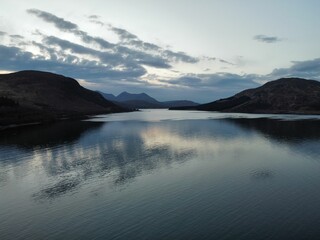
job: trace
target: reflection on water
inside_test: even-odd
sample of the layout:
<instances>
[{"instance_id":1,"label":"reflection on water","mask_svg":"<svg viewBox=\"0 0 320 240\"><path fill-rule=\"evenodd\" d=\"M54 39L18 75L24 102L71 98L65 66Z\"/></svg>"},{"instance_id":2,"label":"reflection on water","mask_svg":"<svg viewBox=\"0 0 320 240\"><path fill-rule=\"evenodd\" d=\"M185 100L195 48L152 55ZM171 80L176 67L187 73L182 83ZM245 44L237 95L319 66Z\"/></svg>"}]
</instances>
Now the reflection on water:
<instances>
[{"instance_id":1,"label":"reflection on water","mask_svg":"<svg viewBox=\"0 0 320 240\"><path fill-rule=\"evenodd\" d=\"M65 178L60 181L52 186L42 189L41 191L35 194L34 195L35 198L44 199L52 199L60 196L75 189L79 184L80 183L80 179L78 178L74 178L68 179L70 178Z\"/></svg>"},{"instance_id":2,"label":"reflection on water","mask_svg":"<svg viewBox=\"0 0 320 240\"><path fill-rule=\"evenodd\" d=\"M146 172L151 172L155 169L175 163L182 163L194 155L194 147L188 148L189 143L182 141L181 136L170 132L164 128L156 126L149 126L143 123L135 123L128 125L118 124L106 124L103 130L101 128L104 123L92 122L63 122L48 126L42 126L38 128L20 129L16 130L0 139L0 143L3 144L3 156L9 159L4 158L2 164L12 166L11 159L29 161L28 168L34 165L41 165L49 177L54 177L58 181L53 180L36 194L32 195L38 198L54 198L77 188L79 184L92 177L103 177L110 174L113 183L117 185L126 183L132 180L137 176ZM179 142L185 145L180 147L174 144ZM61 138L59 138L59 132L61 132ZM11 155L13 151L16 156ZM12 146L17 147L12 150Z\"/></svg>"},{"instance_id":3,"label":"reflection on water","mask_svg":"<svg viewBox=\"0 0 320 240\"><path fill-rule=\"evenodd\" d=\"M213 119L211 113L189 113L191 117L185 120L178 116L162 110L128 114L128 119L118 121L109 117L92 121L69 121L43 126L36 126L6 131L0 138L0 239L29 239L40 238L59 239L64 238L73 239L86 238L131 239L268 239L298 239L308 233L308 239L312 239L320 233L316 226L320 221L320 194L316 194L320 186L319 163L320 123L316 120L301 120L293 121L262 118L228 118L231 116L214 113L217 117ZM155 121L159 114L161 121Z\"/></svg>"},{"instance_id":4,"label":"reflection on water","mask_svg":"<svg viewBox=\"0 0 320 240\"><path fill-rule=\"evenodd\" d=\"M252 171L251 175L254 180L263 180L272 178L274 175L274 173L272 171L263 169L257 169L259 170Z\"/></svg>"},{"instance_id":5,"label":"reflection on water","mask_svg":"<svg viewBox=\"0 0 320 240\"><path fill-rule=\"evenodd\" d=\"M239 118L237 119L226 119L225 121L236 124L236 125L247 129L251 129L260 132L267 137L280 141L287 142L298 142L315 139L318 140L320 136L320 124L319 120L298 120L294 121L276 120L266 118L254 119Z\"/></svg>"},{"instance_id":6,"label":"reflection on water","mask_svg":"<svg viewBox=\"0 0 320 240\"><path fill-rule=\"evenodd\" d=\"M21 148L37 148L54 147L58 145L69 144L73 142L78 140L84 134L92 130L98 129L104 124L100 122L71 121L64 121L51 124L19 128L4 131L0 139L0 146L15 146Z\"/></svg>"}]
</instances>

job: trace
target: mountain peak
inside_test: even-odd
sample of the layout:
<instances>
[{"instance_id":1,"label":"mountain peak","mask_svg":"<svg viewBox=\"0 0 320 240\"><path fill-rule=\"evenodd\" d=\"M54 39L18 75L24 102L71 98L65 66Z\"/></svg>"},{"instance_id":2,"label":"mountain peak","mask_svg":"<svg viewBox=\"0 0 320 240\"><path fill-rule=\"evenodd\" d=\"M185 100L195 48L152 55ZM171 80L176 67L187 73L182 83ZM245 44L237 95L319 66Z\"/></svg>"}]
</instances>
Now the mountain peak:
<instances>
[{"instance_id":1,"label":"mountain peak","mask_svg":"<svg viewBox=\"0 0 320 240\"><path fill-rule=\"evenodd\" d=\"M100 92L107 100L113 101L125 107L132 108L168 108L172 107L191 106L195 106L200 104L191 101L183 100L170 101L160 102L145 93L141 93L135 94L129 93L126 91L122 92L122 93L115 97L114 95Z\"/></svg>"},{"instance_id":2,"label":"mountain peak","mask_svg":"<svg viewBox=\"0 0 320 240\"><path fill-rule=\"evenodd\" d=\"M145 93L135 94L129 93L125 91L124 91L116 97L116 101L122 102L126 101L130 101L135 100L144 101L154 103L160 103L157 100L151 97Z\"/></svg>"},{"instance_id":3,"label":"mountain peak","mask_svg":"<svg viewBox=\"0 0 320 240\"><path fill-rule=\"evenodd\" d=\"M130 94L130 93L126 91L124 91L122 92L117 96L123 95L127 95Z\"/></svg>"}]
</instances>

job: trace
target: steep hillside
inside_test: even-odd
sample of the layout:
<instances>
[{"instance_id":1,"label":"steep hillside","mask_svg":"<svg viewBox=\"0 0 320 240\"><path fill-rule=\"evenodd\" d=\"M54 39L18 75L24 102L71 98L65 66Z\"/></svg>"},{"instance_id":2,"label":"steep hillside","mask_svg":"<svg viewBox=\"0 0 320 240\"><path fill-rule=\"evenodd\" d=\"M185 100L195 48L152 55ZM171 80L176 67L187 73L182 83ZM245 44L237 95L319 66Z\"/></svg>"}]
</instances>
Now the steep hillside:
<instances>
[{"instance_id":1,"label":"steep hillside","mask_svg":"<svg viewBox=\"0 0 320 240\"><path fill-rule=\"evenodd\" d=\"M105 99L98 93L84 88L74 79L51 73L35 71L22 71L20 72L0 75L0 125L17 124L42 121L51 121L60 118L68 118L94 114L118 112L126 110Z\"/></svg>"},{"instance_id":2,"label":"steep hillside","mask_svg":"<svg viewBox=\"0 0 320 240\"><path fill-rule=\"evenodd\" d=\"M210 111L237 112L250 113L285 113L308 114L320 114L320 82L312 80L308 80L297 78L283 78L281 79L269 82L260 87L243 91L231 97L225 99L221 99L210 103L200 105L195 107L173 108L171 109L192 109Z\"/></svg>"}]
</instances>

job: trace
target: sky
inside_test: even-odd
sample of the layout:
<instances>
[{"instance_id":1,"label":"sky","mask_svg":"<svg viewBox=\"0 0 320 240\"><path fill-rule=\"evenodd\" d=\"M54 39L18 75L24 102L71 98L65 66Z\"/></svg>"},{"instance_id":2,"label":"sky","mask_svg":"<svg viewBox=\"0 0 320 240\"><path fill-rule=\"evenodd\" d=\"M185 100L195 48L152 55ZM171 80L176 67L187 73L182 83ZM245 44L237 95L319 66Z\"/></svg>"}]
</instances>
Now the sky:
<instances>
[{"instance_id":1,"label":"sky","mask_svg":"<svg viewBox=\"0 0 320 240\"><path fill-rule=\"evenodd\" d=\"M320 0L271 0L267 1L249 0L134 0L70 0L66 1L20 0L0 0L0 73L5 73L29 69L54 72L77 79L81 85L87 88L117 95L123 91L134 93L144 92L162 101L169 100L187 99L202 103L230 96L244 89L257 87L266 82L284 77L298 77L320 80Z\"/></svg>"}]
</instances>

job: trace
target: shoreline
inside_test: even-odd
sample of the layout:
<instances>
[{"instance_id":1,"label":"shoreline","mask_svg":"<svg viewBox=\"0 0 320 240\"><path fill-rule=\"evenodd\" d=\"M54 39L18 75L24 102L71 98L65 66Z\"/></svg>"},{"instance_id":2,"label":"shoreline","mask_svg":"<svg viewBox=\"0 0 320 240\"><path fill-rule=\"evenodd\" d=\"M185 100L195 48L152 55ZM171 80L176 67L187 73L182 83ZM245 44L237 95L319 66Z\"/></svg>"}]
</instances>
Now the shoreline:
<instances>
[{"instance_id":1,"label":"shoreline","mask_svg":"<svg viewBox=\"0 0 320 240\"><path fill-rule=\"evenodd\" d=\"M21 127L34 126L44 124L52 123L60 121L71 120L85 120L94 117L94 116L107 114L122 113L136 111L138 110L127 110L125 111L106 112L102 112L89 114L81 115L77 115L65 116L57 118L53 118L41 121L37 121L21 123L15 123L7 125L0 125L0 132L11 129L19 128Z\"/></svg>"}]
</instances>

